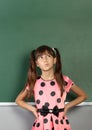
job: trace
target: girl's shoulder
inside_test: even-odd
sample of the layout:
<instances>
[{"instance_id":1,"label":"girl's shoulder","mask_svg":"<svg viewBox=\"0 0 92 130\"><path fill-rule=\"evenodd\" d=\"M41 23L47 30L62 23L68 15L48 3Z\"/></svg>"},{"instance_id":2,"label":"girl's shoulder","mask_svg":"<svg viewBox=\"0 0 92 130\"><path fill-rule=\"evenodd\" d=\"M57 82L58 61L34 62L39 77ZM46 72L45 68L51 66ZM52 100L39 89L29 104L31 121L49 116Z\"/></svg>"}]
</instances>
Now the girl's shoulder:
<instances>
[{"instance_id":1,"label":"girl's shoulder","mask_svg":"<svg viewBox=\"0 0 92 130\"><path fill-rule=\"evenodd\" d=\"M74 83L72 80L72 78L71 80L68 76L64 75L63 78L65 82L65 88L66 92L69 92L70 89Z\"/></svg>"},{"instance_id":2,"label":"girl's shoulder","mask_svg":"<svg viewBox=\"0 0 92 130\"><path fill-rule=\"evenodd\" d=\"M70 80L69 76L65 75L63 75L63 79L66 81L69 81Z\"/></svg>"},{"instance_id":3,"label":"girl's shoulder","mask_svg":"<svg viewBox=\"0 0 92 130\"><path fill-rule=\"evenodd\" d=\"M42 79L41 80L41 76L39 76L36 78L35 85L36 85L40 83Z\"/></svg>"},{"instance_id":4,"label":"girl's shoulder","mask_svg":"<svg viewBox=\"0 0 92 130\"><path fill-rule=\"evenodd\" d=\"M70 76L64 75L63 76L64 81L68 82L72 81L73 82L71 78L68 77Z\"/></svg>"}]
</instances>

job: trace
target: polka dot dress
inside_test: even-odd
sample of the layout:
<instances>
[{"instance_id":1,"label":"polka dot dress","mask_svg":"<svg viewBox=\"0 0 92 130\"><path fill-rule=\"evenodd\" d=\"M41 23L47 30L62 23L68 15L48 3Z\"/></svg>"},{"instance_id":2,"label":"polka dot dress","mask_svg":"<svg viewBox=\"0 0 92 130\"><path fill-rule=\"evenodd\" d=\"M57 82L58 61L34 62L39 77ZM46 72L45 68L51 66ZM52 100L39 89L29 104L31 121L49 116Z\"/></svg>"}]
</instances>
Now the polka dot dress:
<instances>
[{"instance_id":1,"label":"polka dot dress","mask_svg":"<svg viewBox=\"0 0 92 130\"><path fill-rule=\"evenodd\" d=\"M64 76L64 79L66 83L65 90L61 98L60 94L60 90L56 81L57 80L46 81L41 78L37 79L36 84L35 82L34 92L34 96L36 104L37 109L41 109L44 106L49 109L53 109L56 106L60 109L64 108L64 104L66 99L67 91L68 93L73 83L71 79L68 78L70 77ZM57 116L51 112L44 116L38 111L38 116L36 120L34 122L32 128L32 130L71 130L69 122L66 116L64 118L63 114L63 110L62 112L59 112L58 116Z\"/></svg>"}]
</instances>

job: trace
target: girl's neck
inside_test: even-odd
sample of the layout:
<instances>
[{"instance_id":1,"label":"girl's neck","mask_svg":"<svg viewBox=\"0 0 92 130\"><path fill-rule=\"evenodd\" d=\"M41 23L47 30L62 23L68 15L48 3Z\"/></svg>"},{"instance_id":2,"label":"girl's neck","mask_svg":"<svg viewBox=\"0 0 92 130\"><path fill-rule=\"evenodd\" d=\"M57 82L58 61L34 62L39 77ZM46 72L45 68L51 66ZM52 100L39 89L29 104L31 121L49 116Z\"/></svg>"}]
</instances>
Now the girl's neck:
<instances>
[{"instance_id":1,"label":"girl's neck","mask_svg":"<svg viewBox=\"0 0 92 130\"><path fill-rule=\"evenodd\" d=\"M54 73L53 72L51 73L47 72L49 73L44 72L46 73L42 73L41 78L45 80L53 80L54 78Z\"/></svg>"}]
</instances>

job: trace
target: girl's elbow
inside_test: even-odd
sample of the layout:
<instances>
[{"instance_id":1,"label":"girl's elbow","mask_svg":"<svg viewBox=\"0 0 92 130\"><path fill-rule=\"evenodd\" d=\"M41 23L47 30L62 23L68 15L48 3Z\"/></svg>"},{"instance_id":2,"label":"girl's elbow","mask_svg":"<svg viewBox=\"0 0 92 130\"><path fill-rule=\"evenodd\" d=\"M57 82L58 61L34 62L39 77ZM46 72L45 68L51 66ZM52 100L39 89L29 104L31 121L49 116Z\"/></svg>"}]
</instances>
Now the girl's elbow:
<instances>
[{"instance_id":1,"label":"girl's elbow","mask_svg":"<svg viewBox=\"0 0 92 130\"><path fill-rule=\"evenodd\" d=\"M84 94L83 97L84 101L85 100L88 98L87 94Z\"/></svg>"},{"instance_id":2,"label":"girl's elbow","mask_svg":"<svg viewBox=\"0 0 92 130\"><path fill-rule=\"evenodd\" d=\"M18 105L20 101L17 97L15 100L16 105L17 103Z\"/></svg>"},{"instance_id":3,"label":"girl's elbow","mask_svg":"<svg viewBox=\"0 0 92 130\"><path fill-rule=\"evenodd\" d=\"M18 99L16 97L15 102L17 105L18 103Z\"/></svg>"}]
</instances>

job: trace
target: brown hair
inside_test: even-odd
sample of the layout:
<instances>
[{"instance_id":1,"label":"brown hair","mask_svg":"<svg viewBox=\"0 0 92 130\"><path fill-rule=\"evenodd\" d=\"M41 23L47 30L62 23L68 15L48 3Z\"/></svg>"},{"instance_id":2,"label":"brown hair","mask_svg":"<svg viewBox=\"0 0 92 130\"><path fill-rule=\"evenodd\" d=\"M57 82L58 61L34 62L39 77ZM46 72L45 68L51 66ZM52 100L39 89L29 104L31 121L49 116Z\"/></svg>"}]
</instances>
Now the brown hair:
<instances>
[{"instance_id":1,"label":"brown hair","mask_svg":"<svg viewBox=\"0 0 92 130\"><path fill-rule=\"evenodd\" d=\"M63 92L64 78L63 80L62 69L61 58L59 52L57 48L52 48L46 45L44 45L37 48L37 49L32 51L30 57L30 64L27 77L27 84L29 85L30 89L30 97L33 93L34 87L36 80L38 76L36 64L36 61L38 57L39 56L46 52L47 52L55 58L56 56L56 62L54 76L55 74L55 78L59 86L61 91L61 96Z\"/></svg>"}]
</instances>

